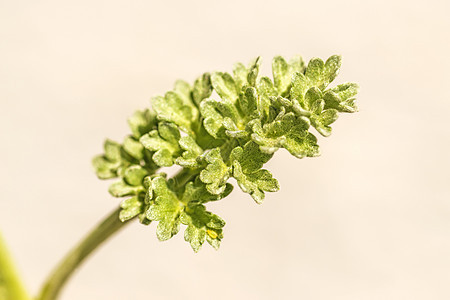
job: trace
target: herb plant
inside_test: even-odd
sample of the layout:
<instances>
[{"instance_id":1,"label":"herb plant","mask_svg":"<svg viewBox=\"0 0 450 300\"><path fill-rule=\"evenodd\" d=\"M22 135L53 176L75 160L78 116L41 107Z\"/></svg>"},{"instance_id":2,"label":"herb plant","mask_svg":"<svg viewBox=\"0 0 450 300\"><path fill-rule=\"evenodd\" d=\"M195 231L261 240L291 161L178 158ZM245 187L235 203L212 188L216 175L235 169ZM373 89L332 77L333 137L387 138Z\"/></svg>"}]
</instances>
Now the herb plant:
<instances>
[{"instance_id":1,"label":"herb plant","mask_svg":"<svg viewBox=\"0 0 450 300\"><path fill-rule=\"evenodd\" d=\"M110 194L123 199L119 208L110 215L70 252L49 277L36 300L55 300L66 280L85 257L101 243L135 217L144 225L156 223L156 237L162 241L170 239L184 226L184 238L197 253L205 242L218 249L222 240L225 221L215 214L207 210L205 204L222 199L232 192L234 186L228 182L233 177L242 191L249 194L257 204L263 203L266 192L279 191L279 183L263 165L270 160L278 149L283 148L297 158L318 156L320 152L315 133L327 137L332 133L331 124L337 120L339 113L351 113L357 110L354 98L358 91L358 84L346 83L329 88L329 84L336 78L341 64L341 56L333 55L325 62L318 58L311 59L306 66L301 57L297 56L288 61L279 55L272 60L273 79L259 75L260 61L259 56L247 66L239 63L234 66L233 74L218 72L203 74L191 85L183 81L177 81L173 90L152 99L152 109L137 111L128 121L131 133L120 143L107 139L104 144L104 154L93 158L93 164L99 179L117 179L109 188ZM13 300L30 299L24 291L0 241L0 300ZM179 165L182 169L170 179L159 169Z\"/></svg>"}]
</instances>

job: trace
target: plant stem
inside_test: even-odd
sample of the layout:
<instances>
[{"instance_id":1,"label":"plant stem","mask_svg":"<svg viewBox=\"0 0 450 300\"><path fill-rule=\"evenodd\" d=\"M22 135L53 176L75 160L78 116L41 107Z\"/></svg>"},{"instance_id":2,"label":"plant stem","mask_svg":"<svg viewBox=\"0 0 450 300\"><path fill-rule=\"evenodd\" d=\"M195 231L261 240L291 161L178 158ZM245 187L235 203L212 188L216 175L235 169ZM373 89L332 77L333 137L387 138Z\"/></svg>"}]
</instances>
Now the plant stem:
<instances>
[{"instance_id":1,"label":"plant stem","mask_svg":"<svg viewBox=\"0 0 450 300\"><path fill-rule=\"evenodd\" d=\"M38 300L52 300L57 299L58 295L65 283L71 275L89 254L108 238L130 221L122 222L119 219L119 215L120 209L117 209L108 216L75 247L70 251L54 270L47 279L41 290Z\"/></svg>"},{"instance_id":2,"label":"plant stem","mask_svg":"<svg viewBox=\"0 0 450 300\"><path fill-rule=\"evenodd\" d=\"M43 286L37 300L55 300L66 282L72 274L90 253L94 251L98 246L125 225L131 221L121 222L119 218L120 207L109 215L74 248L73 248L57 266L49 276ZM197 172L187 169L183 169L173 177L172 177L177 187L183 187ZM15 300L29 299L27 298L12 298Z\"/></svg>"},{"instance_id":3,"label":"plant stem","mask_svg":"<svg viewBox=\"0 0 450 300\"><path fill-rule=\"evenodd\" d=\"M28 300L30 299L21 282L15 269L5 243L0 233L0 299L5 300Z\"/></svg>"}]
</instances>

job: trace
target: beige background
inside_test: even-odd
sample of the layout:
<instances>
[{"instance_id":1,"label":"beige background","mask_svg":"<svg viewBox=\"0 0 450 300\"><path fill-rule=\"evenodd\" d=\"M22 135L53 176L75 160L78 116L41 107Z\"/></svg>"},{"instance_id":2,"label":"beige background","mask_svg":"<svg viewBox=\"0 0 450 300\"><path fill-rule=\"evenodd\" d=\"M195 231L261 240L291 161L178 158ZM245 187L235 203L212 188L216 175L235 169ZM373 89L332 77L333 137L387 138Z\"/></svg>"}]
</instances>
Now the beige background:
<instances>
[{"instance_id":1,"label":"beige background","mask_svg":"<svg viewBox=\"0 0 450 300\"><path fill-rule=\"evenodd\" d=\"M119 140L128 132L126 119L134 110L148 106L150 97L170 89L177 78L192 80L206 70L230 70L233 63L263 55L263 71L268 73L272 56L301 54L307 59L342 54L344 59L338 82L357 81L361 86L359 114L342 116L334 126L334 134L328 139L321 138L322 154L321 158L297 160L281 150L268 166L281 183L281 191L267 196L265 203L259 206L237 188L230 198L208 206L227 221L222 249L217 252L208 246L195 255L180 235L165 243L157 242L154 223L149 227L133 224L111 240L82 267L64 291L62 299L381 299L450 299L450 190L448 185L450 165L449 89L450 71L449 1L264 1L143 1L12 1L0 0L0 182L1 186L0 225L29 287L35 292L51 268L72 245L103 216L120 203L106 193L109 183L97 180L89 164L92 156L102 151L102 141L107 137Z\"/></svg>"}]
</instances>

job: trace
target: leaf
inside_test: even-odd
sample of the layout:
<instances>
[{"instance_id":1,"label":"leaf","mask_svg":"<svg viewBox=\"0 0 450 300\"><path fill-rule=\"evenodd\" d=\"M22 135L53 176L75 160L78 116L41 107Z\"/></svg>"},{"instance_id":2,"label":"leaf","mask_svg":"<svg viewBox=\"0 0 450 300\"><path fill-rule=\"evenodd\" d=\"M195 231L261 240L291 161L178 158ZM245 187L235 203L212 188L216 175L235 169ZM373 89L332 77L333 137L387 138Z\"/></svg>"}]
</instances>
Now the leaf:
<instances>
[{"instance_id":1,"label":"leaf","mask_svg":"<svg viewBox=\"0 0 450 300\"><path fill-rule=\"evenodd\" d=\"M132 195L136 195L140 193L141 192L145 192L144 188L141 186L133 186L128 184L122 180L121 180L110 185L109 190L108 190L111 195L115 197L122 197Z\"/></svg>"},{"instance_id":2,"label":"leaf","mask_svg":"<svg viewBox=\"0 0 450 300\"><path fill-rule=\"evenodd\" d=\"M218 147L220 147L227 140L216 138L209 134L205 128L205 126L200 126L200 127L196 135L196 143L203 149L210 149Z\"/></svg>"},{"instance_id":3,"label":"leaf","mask_svg":"<svg viewBox=\"0 0 450 300\"><path fill-rule=\"evenodd\" d=\"M197 168L201 166L201 163L199 163L199 158L203 151L203 150L196 142L191 136L185 136L180 138L179 143L181 149L186 150L182 154L182 156L176 159L175 163L183 167L188 168Z\"/></svg>"},{"instance_id":4,"label":"leaf","mask_svg":"<svg viewBox=\"0 0 450 300\"><path fill-rule=\"evenodd\" d=\"M234 103L238 99L239 92L235 83L231 75L227 73L215 72L211 78L211 82L214 89L220 97L224 100Z\"/></svg>"},{"instance_id":5,"label":"leaf","mask_svg":"<svg viewBox=\"0 0 450 300\"><path fill-rule=\"evenodd\" d=\"M154 221L158 221L157 229L156 233L159 240L164 241L169 239L179 231L180 223L180 215L183 209L182 203L178 199L174 192L168 188L165 178L160 176L154 178L152 181L152 189L155 198L154 202L150 204L150 206L146 213L149 220Z\"/></svg>"},{"instance_id":6,"label":"leaf","mask_svg":"<svg viewBox=\"0 0 450 300\"><path fill-rule=\"evenodd\" d=\"M304 74L297 72L298 73L294 73L292 80L292 86L290 92L292 99L297 99L300 103L304 100L304 96L309 89L310 87L310 83L308 79Z\"/></svg>"},{"instance_id":7,"label":"leaf","mask_svg":"<svg viewBox=\"0 0 450 300\"><path fill-rule=\"evenodd\" d=\"M230 159L233 161L238 160L244 173L251 173L256 171L262 168L262 166L272 158L274 154L268 154L260 151L258 144L252 141L248 141L244 146L244 148L238 147L234 148L231 153Z\"/></svg>"},{"instance_id":8,"label":"leaf","mask_svg":"<svg viewBox=\"0 0 450 300\"><path fill-rule=\"evenodd\" d=\"M349 82L350 83L347 83L341 84L330 90L331 91L338 94L342 101L344 101L355 96L359 91L359 86L358 84Z\"/></svg>"},{"instance_id":9,"label":"leaf","mask_svg":"<svg viewBox=\"0 0 450 300\"><path fill-rule=\"evenodd\" d=\"M309 124L308 118L295 116L294 112L290 112L286 114L282 114L274 121L263 126L259 123L255 122L253 125L253 129L252 140L257 143L262 151L268 154L272 154L280 148L282 147L289 151L293 155L298 158L309 157L314 157L319 155L319 149L317 144L317 140L312 134L308 132Z\"/></svg>"},{"instance_id":10,"label":"leaf","mask_svg":"<svg viewBox=\"0 0 450 300\"><path fill-rule=\"evenodd\" d=\"M291 77L295 72L304 73L306 68L305 65L305 63L303 59L300 55L296 55L292 57L289 62L289 66L291 71Z\"/></svg>"},{"instance_id":11,"label":"leaf","mask_svg":"<svg viewBox=\"0 0 450 300\"><path fill-rule=\"evenodd\" d=\"M105 156L101 155L94 157L93 161L92 159L92 164L99 179L109 179L117 177L117 173L116 172L118 168L119 168L121 164L120 161L113 162L108 160Z\"/></svg>"},{"instance_id":12,"label":"leaf","mask_svg":"<svg viewBox=\"0 0 450 300\"><path fill-rule=\"evenodd\" d=\"M335 109L340 112L344 112L351 113L356 112L358 108L355 103L355 100L354 96L359 92L359 86L355 83L344 83L336 87L325 92L324 96L325 104L325 108L331 108Z\"/></svg>"},{"instance_id":13,"label":"leaf","mask_svg":"<svg viewBox=\"0 0 450 300\"><path fill-rule=\"evenodd\" d=\"M309 61L309 62L305 72L305 76L312 84L313 85L318 86L318 87L322 85L324 81L324 70L325 64L322 59L318 58L314 58Z\"/></svg>"},{"instance_id":14,"label":"leaf","mask_svg":"<svg viewBox=\"0 0 450 300\"><path fill-rule=\"evenodd\" d=\"M320 155L319 147L317 144L317 138L312 134L307 131L298 131L298 132L290 134L283 143L283 147L293 155L297 158L310 157L316 157Z\"/></svg>"},{"instance_id":15,"label":"leaf","mask_svg":"<svg viewBox=\"0 0 450 300\"><path fill-rule=\"evenodd\" d=\"M261 59L262 58L258 57L251 63L250 63L247 79L249 85L255 87L256 85L259 72L260 65Z\"/></svg>"},{"instance_id":16,"label":"leaf","mask_svg":"<svg viewBox=\"0 0 450 300\"><path fill-rule=\"evenodd\" d=\"M239 117L238 113L235 106L230 101L226 100L217 100L210 98L203 100L200 106L201 115L203 116L204 120L203 124L206 130L209 134L215 138L224 138L225 134L224 119L228 117L235 122Z\"/></svg>"},{"instance_id":17,"label":"leaf","mask_svg":"<svg viewBox=\"0 0 450 300\"><path fill-rule=\"evenodd\" d=\"M256 203L261 204L265 196L264 191L274 192L279 190L279 185L277 180L273 178L271 174L268 170L262 169L252 173L244 173L240 164L238 161L233 161L233 176L237 181L239 186L243 192L248 193L252 196Z\"/></svg>"},{"instance_id":18,"label":"leaf","mask_svg":"<svg viewBox=\"0 0 450 300\"><path fill-rule=\"evenodd\" d=\"M305 65L303 60L301 56L295 56L288 62L284 58L280 56L275 56L272 62L272 72L276 89L278 92L276 96L281 95L286 97L289 92L291 86L292 78L294 73L304 74L305 69Z\"/></svg>"},{"instance_id":19,"label":"leaf","mask_svg":"<svg viewBox=\"0 0 450 300\"><path fill-rule=\"evenodd\" d=\"M156 151L153 155L153 159L156 164L160 166L168 167L173 165L174 159L178 157L181 153L180 146L179 148L178 141L180 138L180 134L178 128L174 124L168 123L160 123L158 126L158 130L154 130L147 134L143 135L140 139L140 141L145 148L151 151Z\"/></svg>"},{"instance_id":20,"label":"leaf","mask_svg":"<svg viewBox=\"0 0 450 300\"><path fill-rule=\"evenodd\" d=\"M270 98L277 95L277 93L273 84L271 80L267 77L262 77L258 85L258 90L259 100L258 109L260 117L260 118L267 119L267 118L269 114L270 106L270 102L271 104Z\"/></svg>"},{"instance_id":21,"label":"leaf","mask_svg":"<svg viewBox=\"0 0 450 300\"><path fill-rule=\"evenodd\" d=\"M177 80L174 85L174 89L173 92L182 99L184 105L191 107L194 107L191 96L191 86L186 82L182 80Z\"/></svg>"},{"instance_id":22,"label":"leaf","mask_svg":"<svg viewBox=\"0 0 450 300\"><path fill-rule=\"evenodd\" d=\"M329 57L326 62L324 68L324 84L323 82L324 87L328 86L336 77L338 75L341 65L342 61L342 57L338 55L334 55L330 57Z\"/></svg>"},{"instance_id":23,"label":"leaf","mask_svg":"<svg viewBox=\"0 0 450 300\"><path fill-rule=\"evenodd\" d=\"M341 65L341 56L333 55L324 63L320 58L315 58L311 59L305 71L305 75L313 86L315 86L322 90L327 86L334 80L338 73Z\"/></svg>"},{"instance_id":24,"label":"leaf","mask_svg":"<svg viewBox=\"0 0 450 300\"><path fill-rule=\"evenodd\" d=\"M111 140L107 139L104 144L105 156L105 158L109 160L110 161L120 161L121 159L121 145L118 143Z\"/></svg>"},{"instance_id":25,"label":"leaf","mask_svg":"<svg viewBox=\"0 0 450 300\"><path fill-rule=\"evenodd\" d=\"M187 105L183 100L183 99L178 93L171 91L166 93L165 97L157 96L152 99L152 103L153 107L157 114L159 120L165 121L173 123L177 125L181 128L188 133L192 133L192 124L195 123L196 118L194 113L195 111L191 105Z\"/></svg>"},{"instance_id":26,"label":"leaf","mask_svg":"<svg viewBox=\"0 0 450 300\"><path fill-rule=\"evenodd\" d=\"M332 129L329 125L336 121L338 117L338 113L337 110L333 109L326 109L328 110L324 110L320 111L320 113L312 115L310 118L311 122L311 125L323 136L327 137L331 135ZM316 101L321 103L321 107L323 108L324 104L324 100L318 100L320 101Z\"/></svg>"},{"instance_id":27,"label":"leaf","mask_svg":"<svg viewBox=\"0 0 450 300\"><path fill-rule=\"evenodd\" d=\"M157 120L156 119L156 114L147 108L146 110L140 111L136 111L128 120L129 127L131 128L132 135L138 140L141 136L155 128Z\"/></svg>"},{"instance_id":28,"label":"leaf","mask_svg":"<svg viewBox=\"0 0 450 300\"><path fill-rule=\"evenodd\" d=\"M108 139L104 143L104 148L105 154L96 156L92 161L92 163L97 175L101 179L107 179L114 178L118 176L121 168L128 166L130 162L124 159L122 155L122 146L118 143Z\"/></svg>"},{"instance_id":29,"label":"leaf","mask_svg":"<svg viewBox=\"0 0 450 300\"><path fill-rule=\"evenodd\" d=\"M132 186L141 186L143 181L144 177L148 175L148 172L142 167L137 165L133 165L126 169L124 173L124 181L128 184Z\"/></svg>"},{"instance_id":30,"label":"leaf","mask_svg":"<svg viewBox=\"0 0 450 300\"><path fill-rule=\"evenodd\" d=\"M231 184L227 183L224 191L220 194L212 194L206 189L206 184L201 181L199 177L197 177L196 180L188 182L185 187L185 189L181 201L184 203L193 205L194 204L201 204L212 201L216 201L221 199L227 196L233 190L233 186Z\"/></svg>"},{"instance_id":31,"label":"leaf","mask_svg":"<svg viewBox=\"0 0 450 300\"><path fill-rule=\"evenodd\" d=\"M252 87L249 87L245 89L244 93L241 93L238 102L239 107L243 113L245 117L245 119L251 119L258 116L258 106L257 108L258 100L258 94L256 88Z\"/></svg>"},{"instance_id":32,"label":"leaf","mask_svg":"<svg viewBox=\"0 0 450 300\"><path fill-rule=\"evenodd\" d=\"M228 117L225 117L223 120L223 126L226 130L225 129L225 133L228 137L235 138L245 138L247 137L249 133L244 129L240 129L232 119Z\"/></svg>"},{"instance_id":33,"label":"leaf","mask_svg":"<svg viewBox=\"0 0 450 300\"><path fill-rule=\"evenodd\" d=\"M218 216L207 211L203 205L187 206L185 210L181 215L180 219L183 224L187 225L184 235L185 240L191 244L192 249L197 253L206 239L216 250L219 248L221 239L223 238L222 229L225 225L225 222Z\"/></svg>"},{"instance_id":34,"label":"leaf","mask_svg":"<svg viewBox=\"0 0 450 300\"><path fill-rule=\"evenodd\" d=\"M248 73L248 69L241 63L236 63L234 66L233 73L235 84L238 90L241 90L243 86L247 84Z\"/></svg>"},{"instance_id":35,"label":"leaf","mask_svg":"<svg viewBox=\"0 0 450 300\"><path fill-rule=\"evenodd\" d=\"M273 58L272 65L272 72L274 80L274 84L279 94L281 94L290 86L291 82L291 76L288 64L284 58L280 56L277 56Z\"/></svg>"},{"instance_id":36,"label":"leaf","mask_svg":"<svg viewBox=\"0 0 450 300\"><path fill-rule=\"evenodd\" d=\"M201 101L206 98L210 97L210 96L212 92L211 75L208 73L204 73L202 76L196 79L192 92L193 99L195 103L199 106Z\"/></svg>"},{"instance_id":37,"label":"leaf","mask_svg":"<svg viewBox=\"0 0 450 300\"><path fill-rule=\"evenodd\" d=\"M119 214L119 219L123 222L127 221L131 219L144 212L144 205L142 201L141 200L140 201L138 196L134 196L134 197L126 199L121 203L120 207L122 208Z\"/></svg>"},{"instance_id":38,"label":"leaf","mask_svg":"<svg viewBox=\"0 0 450 300\"><path fill-rule=\"evenodd\" d=\"M273 192L278 190L279 186L277 180L273 178L269 171L260 168L272 157L272 155L261 152L257 144L251 141L249 141L243 148L239 147L234 148L231 153L230 158L233 162L233 177L237 180L238 184L243 191L250 194L252 197L258 204L262 202L264 198L264 191L268 191Z\"/></svg>"},{"instance_id":39,"label":"leaf","mask_svg":"<svg viewBox=\"0 0 450 300\"><path fill-rule=\"evenodd\" d=\"M224 192L226 188L226 183L230 175L230 169L224 162L220 153L220 148L215 148L210 151L205 155L205 159L207 163L207 165L204 170L202 170L200 174L200 178L202 182L206 183L206 187L209 192L213 194L220 194Z\"/></svg>"},{"instance_id":40,"label":"leaf","mask_svg":"<svg viewBox=\"0 0 450 300\"><path fill-rule=\"evenodd\" d=\"M294 107L294 111L300 116L307 116L310 120L312 126L323 136L327 137L332 133L332 129L329 125L338 119L338 114L336 109L325 109L325 100L322 99L322 92L315 87L311 87L308 91L305 96L305 101L301 103L302 109L298 110Z\"/></svg>"},{"instance_id":41,"label":"leaf","mask_svg":"<svg viewBox=\"0 0 450 300\"><path fill-rule=\"evenodd\" d=\"M309 118L312 126L322 135L327 137L331 134L332 130L329 125L336 121L338 117L337 111L352 111L351 102L347 103L343 103L338 94L331 90L329 90L323 94L322 89L335 78L340 66L340 56L333 56L328 59L326 63L318 59L311 61L306 71L306 77L298 73L293 77L293 85L291 89L291 93L298 102L298 105L293 105L293 111L299 116L305 116ZM317 86L312 86L313 83Z\"/></svg>"},{"instance_id":42,"label":"leaf","mask_svg":"<svg viewBox=\"0 0 450 300\"><path fill-rule=\"evenodd\" d=\"M144 157L144 151L145 149L141 143L137 140L131 136L127 136L129 137L126 137L123 143L123 148L129 155L138 160L142 160Z\"/></svg>"}]
</instances>

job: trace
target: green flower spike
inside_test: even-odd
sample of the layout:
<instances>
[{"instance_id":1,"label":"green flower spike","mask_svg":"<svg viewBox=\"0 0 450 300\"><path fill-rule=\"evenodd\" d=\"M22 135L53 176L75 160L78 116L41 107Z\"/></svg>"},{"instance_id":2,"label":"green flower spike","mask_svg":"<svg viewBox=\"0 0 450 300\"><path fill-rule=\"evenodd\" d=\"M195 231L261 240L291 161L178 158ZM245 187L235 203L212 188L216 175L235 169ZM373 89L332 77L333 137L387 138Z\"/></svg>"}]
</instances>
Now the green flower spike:
<instances>
[{"instance_id":1,"label":"green flower spike","mask_svg":"<svg viewBox=\"0 0 450 300\"><path fill-rule=\"evenodd\" d=\"M318 58L312 58L307 65L299 55L288 61L279 55L272 60L272 79L259 74L261 59L257 58L246 67L242 62L235 65L232 74L224 72L204 73L191 85L183 81L177 81L173 90L152 99L153 110L138 111L129 120L131 133L122 144L106 140L104 154L94 158L93 163L99 179L119 178L108 190L114 197L125 197L120 206L121 210L119 217L122 222L138 217L142 224L157 223L156 232L159 240L164 241L170 239L185 225L184 237L196 253L206 241L217 250L223 237L224 220L207 210L206 204L225 198L233 189L228 179L234 178L242 191L249 194L258 205L263 202L266 192L279 191L279 183L263 165L269 161L277 150L283 148L297 158L317 157L320 153L315 131L327 138L332 132L331 125L336 121L340 113L356 113L355 97L358 91L358 85L354 83L344 83L333 87L329 87L338 74L342 57L335 55L324 61ZM169 167L176 163L182 170L169 180L164 173L157 173L160 167Z\"/></svg>"}]
</instances>

